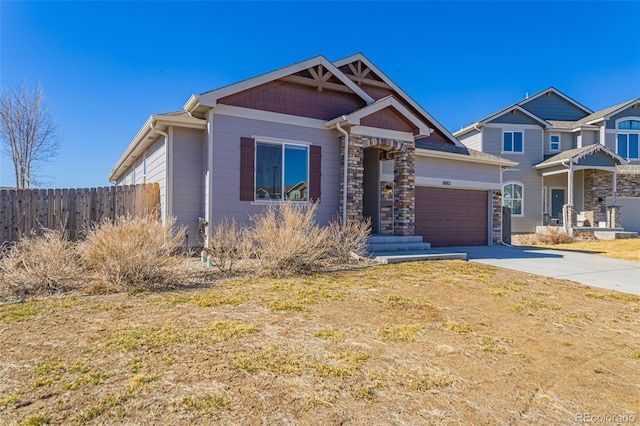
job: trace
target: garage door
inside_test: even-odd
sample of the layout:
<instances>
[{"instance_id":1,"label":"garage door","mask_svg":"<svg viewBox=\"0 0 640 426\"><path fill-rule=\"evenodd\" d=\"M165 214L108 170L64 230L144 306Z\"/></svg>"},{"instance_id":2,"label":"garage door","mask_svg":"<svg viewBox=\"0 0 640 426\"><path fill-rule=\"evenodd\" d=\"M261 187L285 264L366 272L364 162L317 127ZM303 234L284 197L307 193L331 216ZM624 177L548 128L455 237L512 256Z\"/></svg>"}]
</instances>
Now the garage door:
<instances>
[{"instance_id":1,"label":"garage door","mask_svg":"<svg viewBox=\"0 0 640 426\"><path fill-rule=\"evenodd\" d=\"M425 242L431 243L433 247L476 245L487 245L488 237L488 192L482 191L427 187L416 187L416 201L415 205L416 225L415 234L423 236Z\"/></svg>"}]
</instances>

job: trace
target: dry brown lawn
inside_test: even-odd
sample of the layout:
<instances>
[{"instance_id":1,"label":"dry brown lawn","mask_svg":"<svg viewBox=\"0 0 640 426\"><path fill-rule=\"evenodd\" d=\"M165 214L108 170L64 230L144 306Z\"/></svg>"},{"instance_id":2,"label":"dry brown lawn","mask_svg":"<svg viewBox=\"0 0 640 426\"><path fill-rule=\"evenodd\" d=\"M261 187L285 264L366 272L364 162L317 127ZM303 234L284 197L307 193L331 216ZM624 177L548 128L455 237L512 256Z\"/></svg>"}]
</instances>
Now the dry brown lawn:
<instances>
[{"instance_id":1,"label":"dry brown lawn","mask_svg":"<svg viewBox=\"0 0 640 426\"><path fill-rule=\"evenodd\" d=\"M542 247L560 250L573 250L589 252L602 256L626 260L640 261L640 238L634 238L632 239L600 240L586 240L560 244L543 244L536 242L534 247ZM521 245L531 245L528 240L531 240L525 236L514 236L514 244Z\"/></svg>"},{"instance_id":2,"label":"dry brown lawn","mask_svg":"<svg viewBox=\"0 0 640 426\"><path fill-rule=\"evenodd\" d=\"M558 424L574 424L586 415L626 416L640 422L640 297L593 288L564 281L462 261L430 261L280 279L246 278L163 292L93 296L74 295L0 306L0 424L296 424Z\"/></svg>"}]
</instances>

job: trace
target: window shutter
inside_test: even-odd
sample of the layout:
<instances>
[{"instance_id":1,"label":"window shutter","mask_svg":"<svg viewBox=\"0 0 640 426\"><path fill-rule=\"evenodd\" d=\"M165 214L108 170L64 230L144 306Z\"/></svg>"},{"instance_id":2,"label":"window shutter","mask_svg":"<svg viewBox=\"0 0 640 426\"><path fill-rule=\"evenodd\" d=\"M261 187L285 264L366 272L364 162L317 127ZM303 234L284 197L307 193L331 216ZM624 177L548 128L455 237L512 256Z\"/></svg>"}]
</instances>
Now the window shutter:
<instances>
[{"instance_id":1,"label":"window shutter","mask_svg":"<svg viewBox=\"0 0 640 426\"><path fill-rule=\"evenodd\" d=\"M251 138L247 138L241 137L240 156L240 201L254 201L255 191L254 185L255 161L255 140Z\"/></svg>"},{"instance_id":2,"label":"window shutter","mask_svg":"<svg viewBox=\"0 0 640 426\"><path fill-rule=\"evenodd\" d=\"M309 200L315 202L319 201L321 198L321 146L315 145L310 145L309 188Z\"/></svg>"}]
</instances>

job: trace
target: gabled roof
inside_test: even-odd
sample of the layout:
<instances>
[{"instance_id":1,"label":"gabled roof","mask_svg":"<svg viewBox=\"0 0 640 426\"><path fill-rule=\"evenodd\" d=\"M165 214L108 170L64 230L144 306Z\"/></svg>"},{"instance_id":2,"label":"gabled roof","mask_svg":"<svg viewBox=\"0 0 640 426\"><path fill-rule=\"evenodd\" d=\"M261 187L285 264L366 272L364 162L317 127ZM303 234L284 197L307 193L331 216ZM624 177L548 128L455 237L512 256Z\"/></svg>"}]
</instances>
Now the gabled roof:
<instances>
[{"instance_id":1,"label":"gabled roof","mask_svg":"<svg viewBox=\"0 0 640 426\"><path fill-rule=\"evenodd\" d=\"M593 113L593 111L574 100L557 89L552 86L522 100L517 103L519 105L524 105L529 102L541 96L546 94L553 93L571 103L577 107L581 109L586 113L589 114Z\"/></svg>"},{"instance_id":2,"label":"gabled roof","mask_svg":"<svg viewBox=\"0 0 640 426\"><path fill-rule=\"evenodd\" d=\"M583 147L564 151L534 166L535 170L558 165L569 162L575 163L582 158L593 154L597 152L602 151L613 159L619 164L625 164L629 161L620 156L602 144L594 144Z\"/></svg>"},{"instance_id":3,"label":"gabled roof","mask_svg":"<svg viewBox=\"0 0 640 426\"><path fill-rule=\"evenodd\" d=\"M361 98L368 104L374 103L374 99L342 73L336 66L329 61L323 56L320 55L249 79L198 95L192 95L184 106L185 110L191 112L199 105L203 105L212 107L216 105L218 99L291 75L319 65L323 67Z\"/></svg>"},{"instance_id":4,"label":"gabled roof","mask_svg":"<svg viewBox=\"0 0 640 426\"><path fill-rule=\"evenodd\" d=\"M593 112L553 87L550 87L535 94L510 105L493 114L487 116L455 132L454 131L454 136L458 137L480 126L482 126L488 122L515 109L524 113L533 118L539 122L544 123L543 127L548 128L552 127L550 120L546 121L538 117L521 106L524 105L539 97L548 93L553 93L566 100L582 110L587 114L592 114Z\"/></svg>"},{"instance_id":5,"label":"gabled roof","mask_svg":"<svg viewBox=\"0 0 640 426\"><path fill-rule=\"evenodd\" d=\"M593 124L604 120L608 120L612 116L633 105L636 103L640 102L640 98L636 98L617 105L598 111L578 121L581 123L589 124Z\"/></svg>"},{"instance_id":6,"label":"gabled roof","mask_svg":"<svg viewBox=\"0 0 640 426\"><path fill-rule=\"evenodd\" d=\"M425 137L430 135L434 130L426 127L424 122L417 117L402 104L392 96L390 94L389 96L382 98L370 105L366 106L347 115L343 115L327 122L325 125L330 128L334 127L337 122L344 122L348 125L359 125L361 119L389 107L393 108L397 111L418 129L418 134L413 135L417 137Z\"/></svg>"},{"instance_id":7,"label":"gabled roof","mask_svg":"<svg viewBox=\"0 0 640 426\"><path fill-rule=\"evenodd\" d=\"M392 88L400 97L417 111L430 123L440 131L443 135L457 146L463 146L463 144L450 132L445 128L436 120L422 107L407 94L388 77L381 71L367 58L361 53L357 53L355 54L333 62L334 65L339 68L359 60L372 70L375 74Z\"/></svg>"}]
</instances>

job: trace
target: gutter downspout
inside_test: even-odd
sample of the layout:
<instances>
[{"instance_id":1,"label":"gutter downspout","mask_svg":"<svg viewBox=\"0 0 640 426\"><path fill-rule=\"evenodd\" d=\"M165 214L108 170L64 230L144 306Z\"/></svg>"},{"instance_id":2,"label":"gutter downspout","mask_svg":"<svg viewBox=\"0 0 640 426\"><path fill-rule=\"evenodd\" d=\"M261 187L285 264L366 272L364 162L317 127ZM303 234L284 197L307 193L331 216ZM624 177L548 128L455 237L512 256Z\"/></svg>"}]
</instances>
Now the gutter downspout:
<instances>
[{"instance_id":1,"label":"gutter downspout","mask_svg":"<svg viewBox=\"0 0 640 426\"><path fill-rule=\"evenodd\" d=\"M168 208L170 199L169 192L169 181L168 177L169 169L169 163L168 161L170 153L169 152L169 135L165 132L158 129L154 127L154 121L152 120L150 124L150 130L159 134L165 137L165 164L166 168L165 173L165 211L162 219L164 224L168 215Z\"/></svg>"},{"instance_id":2,"label":"gutter downspout","mask_svg":"<svg viewBox=\"0 0 640 426\"><path fill-rule=\"evenodd\" d=\"M342 215L342 228L346 227L347 215L347 196L348 166L348 158L349 136L348 132L340 126L340 122L336 122L336 129L344 135L343 165L343 197L342 202L343 206ZM340 118L345 121L348 119L344 115Z\"/></svg>"}]
</instances>

